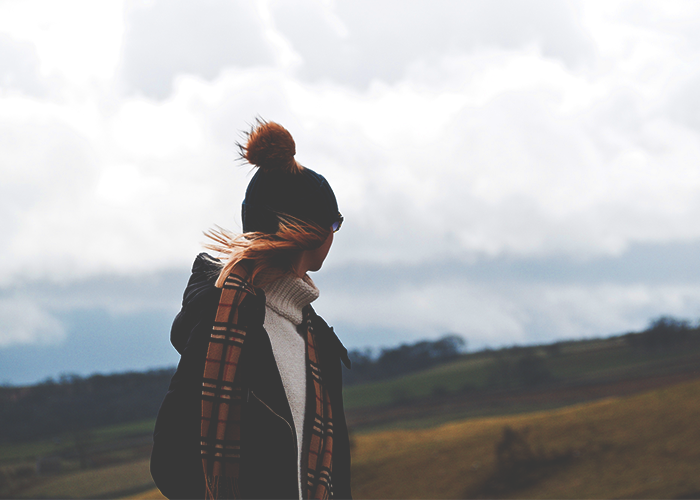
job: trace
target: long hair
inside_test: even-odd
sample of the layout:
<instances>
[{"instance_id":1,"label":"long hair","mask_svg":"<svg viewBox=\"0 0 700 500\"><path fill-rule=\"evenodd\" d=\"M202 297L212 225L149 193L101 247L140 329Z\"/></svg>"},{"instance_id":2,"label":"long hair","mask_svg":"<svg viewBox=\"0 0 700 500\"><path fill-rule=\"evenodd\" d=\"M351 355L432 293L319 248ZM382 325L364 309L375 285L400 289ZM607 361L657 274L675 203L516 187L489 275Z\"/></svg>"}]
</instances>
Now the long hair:
<instances>
[{"instance_id":1,"label":"long hair","mask_svg":"<svg viewBox=\"0 0 700 500\"><path fill-rule=\"evenodd\" d=\"M246 266L252 284L258 286L271 282L290 272L295 272L294 263L302 251L320 247L330 234L330 230L313 223L309 223L285 214L277 214L278 228L277 233L252 232L237 234L217 226L203 233L213 242L203 245L208 249L222 254L222 266L215 285L220 288L235 266L240 263Z\"/></svg>"}]
</instances>

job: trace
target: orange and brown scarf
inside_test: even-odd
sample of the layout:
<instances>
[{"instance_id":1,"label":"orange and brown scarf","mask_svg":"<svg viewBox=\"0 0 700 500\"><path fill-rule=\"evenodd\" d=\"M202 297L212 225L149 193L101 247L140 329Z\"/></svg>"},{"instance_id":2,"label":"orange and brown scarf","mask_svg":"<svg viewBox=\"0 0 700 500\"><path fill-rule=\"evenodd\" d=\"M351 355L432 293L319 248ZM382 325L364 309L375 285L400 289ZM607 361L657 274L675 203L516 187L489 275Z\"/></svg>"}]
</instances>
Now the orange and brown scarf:
<instances>
[{"instance_id":1,"label":"orange and brown scarf","mask_svg":"<svg viewBox=\"0 0 700 500\"><path fill-rule=\"evenodd\" d=\"M201 452L206 484L206 499L240 498L239 477L239 462L246 459L241 454L241 424L242 390L236 379L236 369L246 336L246 327L239 322L238 307L246 295L255 293L242 266L237 266L224 283L208 347L203 380L201 434ZM315 413L309 439L304 439L308 446L308 474L304 498L315 499L332 498L331 474L333 441L332 413L329 395L323 384L323 379L317 357L316 344L310 318L311 310L307 308L304 315L307 343L307 371L311 376L315 397Z\"/></svg>"}]
</instances>

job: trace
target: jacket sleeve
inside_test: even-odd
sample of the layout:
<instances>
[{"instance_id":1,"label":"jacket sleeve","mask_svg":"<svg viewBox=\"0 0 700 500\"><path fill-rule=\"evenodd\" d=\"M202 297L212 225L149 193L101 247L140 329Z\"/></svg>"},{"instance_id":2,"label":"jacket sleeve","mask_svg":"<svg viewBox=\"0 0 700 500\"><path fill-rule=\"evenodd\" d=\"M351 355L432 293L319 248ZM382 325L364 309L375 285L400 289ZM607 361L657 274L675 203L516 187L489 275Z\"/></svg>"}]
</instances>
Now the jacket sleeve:
<instances>
[{"instance_id":1,"label":"jacket sleeve","mask_svg":"<svg viewBox=\"0 0 700 500\"><path fill-rule=\"evenodd\" d=\"M201 384L205 358L214 317L221 290L214 287L210 272L202 268L198 257L185 293L182 309L176 317L171 330L171 340L181 354L181 358L157 417L153 438L154 443L151 459L151 473L157 487L167 498L203 498L205 489L200 450L201 402Z\"/></svg>"}]
</instances>

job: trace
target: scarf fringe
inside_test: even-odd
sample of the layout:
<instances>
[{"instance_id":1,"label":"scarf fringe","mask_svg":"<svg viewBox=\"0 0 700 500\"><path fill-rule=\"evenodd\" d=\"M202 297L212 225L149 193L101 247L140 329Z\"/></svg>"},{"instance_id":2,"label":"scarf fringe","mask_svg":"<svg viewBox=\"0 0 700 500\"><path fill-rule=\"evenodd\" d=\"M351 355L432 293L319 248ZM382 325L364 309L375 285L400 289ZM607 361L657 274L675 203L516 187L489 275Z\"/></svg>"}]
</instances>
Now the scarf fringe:
<instances>
[{"instance_id":1,"label":"scarf fringe","mask_svg":"<svg viewBox=\"0 0 700 500\"><path fill-rule=\"evenodd\" d=\"M206 500L229 499L236 499L241 498L239 486L237 477L225 476L206 476L206 493L205 498Z\"/></svg>"}]
</instances>

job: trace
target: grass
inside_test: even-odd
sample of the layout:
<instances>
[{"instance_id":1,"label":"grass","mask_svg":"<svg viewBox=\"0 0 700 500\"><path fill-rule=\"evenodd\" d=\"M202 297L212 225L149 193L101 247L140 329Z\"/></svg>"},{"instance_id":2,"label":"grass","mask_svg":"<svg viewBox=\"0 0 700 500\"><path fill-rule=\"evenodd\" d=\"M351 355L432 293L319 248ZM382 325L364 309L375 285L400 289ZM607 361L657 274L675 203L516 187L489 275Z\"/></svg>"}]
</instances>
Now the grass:
<instances>
[{"instance_id":1,"label":"grass","mask_svg":"<svg viewBox=\"0 0 700 500\"><path fill-rule=\"evenodd\" d=\"M164 500L166 499L158 489L154 488L138 494L127 497L125 497L125 500Z\"/></svg>"},{"instance_id":2,"label":"grass","mask_svg":"<svg viewBox=\"0 0 700 500\"><path fill-rule=\"evenodd\" d=\"M144 490L148 491L154 488L149 469L149 459L143 459L138 461L92 470L87 470L54 476L44 477L33 486L18 493L17 498L115 498Z\"/></svg>"},{"instance_id":3,"label":"grass","mask_svg":"<svg viewBox=\"0 0 700 500\"><path fill-rule=\"evenodd\" d=\"M459 360L395 379L350 386L344 388L344 404L347 409L390 404L403 398L416 399L430 395L437 386L449 392L456 392L466 385L480 386L484 384L487 365L493 361L489 357L488 358L474 359Z\"/></svg>"},{"instance_id":4,"label":"grass","mask_svg":"<svg viewBox=\"0 0 700 500\"><path fill-rule=\"evenodd\" d=\"M150 454L149 436L154 426L154 418L130 423L107 426L89 431L90 458L94 467L82 470L76 452L76 436L70 432L53 439L19 444L6 444L0 447L0 475L18 468L34 470L36 458L60 455L61 472L47 475L36 475L8 483L0 484L0 495L24 498L58 497L63 498L92 498L104 496L121 496L128 493L142 491L153 487L146 457Z\"/></svg>"},{"instance_id":5,"label":"grass","mask_svg":"<svg viewBox=\"0 0 700 500\"><path fill-rule=\"evenodd\" d=\"M614 398L560 409L521 415L469 420L424 430L395 430L355 436L353 458L353 495L358 498L468 498L472 496L486 497L484 487L498 472L495 449L506 425L526 436L533 450L552 455L571 452L572 460L564 467L547 471L534 483L499 494L505 498L672 498L687 495L696 499L700 492L700 425L700 382L692 382L626 398Z\"/></svg>"},{"instance_id":6,"label":"grass","mask_svg":"<svg viewBox=\"0 0 700 500\"><path fill-rule=\"evenodd\" d=\"M682 360L690 355L697 355L699 350L696 346L690 349L662 351L643 351L624 346L614 346L610 348L567 355L555 356L546 361L554 377L558 379L573 378L588 378L611 377L623 375L630 375L637 376L665 366L672 360Z\"/></svg>"},{"instance_id":7,"label":"grass","mask_svg":"<svg viewBox=\"0 0 700 500\"><path fill-rule=\"evenodd\" d=\"M605 379L610 380L648 375L687 368L690 363L698 364L699 346L695 345L690 349L649 352L628 347L619 339L605 339L563 346L559 355L548 356L542 349L539 354L555 380L584 380ZM483 388L486 384L491 367L497 354L488 352L472 355L422 371L397 378L349 386L344 389L344 402L347 410L370 407L391 405L399 402L422 399L436 392L455 393L468 388Z\"/></svg>"},{"instance_id":8,"label":"grass","mask_svg":"<svg viewBox=\"0 0 700 500\"><path fill-rule=\"evenodd\" d=\"M42 456L51 455L74 449L75 445L75 436L69 432L55 438L25 443L9 444L0 445L0 463L18 462L32 460ZM113 425L90 430L91 441L93 445L117 441L126 437L138 435L144 435L152 433L155 423L155 419L149 419L130 423Z\"/></svg>"}]
</instances>

